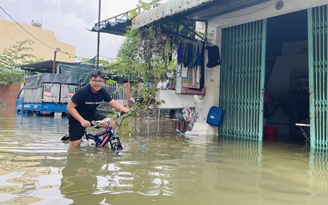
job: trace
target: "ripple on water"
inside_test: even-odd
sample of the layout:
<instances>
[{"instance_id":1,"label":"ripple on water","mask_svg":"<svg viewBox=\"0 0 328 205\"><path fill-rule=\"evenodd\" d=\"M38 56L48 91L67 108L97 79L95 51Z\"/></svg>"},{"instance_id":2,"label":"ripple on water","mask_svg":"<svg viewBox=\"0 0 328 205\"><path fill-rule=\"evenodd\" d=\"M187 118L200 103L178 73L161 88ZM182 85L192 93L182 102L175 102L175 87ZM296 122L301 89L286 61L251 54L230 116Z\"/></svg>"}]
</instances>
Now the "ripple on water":
<instances>
[{"instance_id":1,"label":"ripple on water","mask_svg":"<svg viewBox=\"0 0 328 205\"><path fill-rule=\"evenodd\" d=\"M61 136L67 132L67 123L66 119L56 120L49 118L19 118L18 120L10 118L4 123L0 123L0 127L4 132L0 133L0 175L1 179L0 190L1 197L0 203L9 204L15 204L13 200L20 201L16 204L31 204L35 201L41 200L40 204L51 204L55 201L59 204L69 204L73 201L77 204L140 204L151 204L157 202L161 204L264 204L268 205L301 204L327 204L328 192L327 184L328 152L316 152L312 153L299 147L274 143L270 144L247 141L223 139L219 141L214 136L191 136L188 140L184 138L178 138L174 135L152 135L133 137L121 137L124 149L117 156L108 149L98 149L87 146L81 148L75 153L68 152L68 145L60 141Z\"/></svg>"}]
</instances>

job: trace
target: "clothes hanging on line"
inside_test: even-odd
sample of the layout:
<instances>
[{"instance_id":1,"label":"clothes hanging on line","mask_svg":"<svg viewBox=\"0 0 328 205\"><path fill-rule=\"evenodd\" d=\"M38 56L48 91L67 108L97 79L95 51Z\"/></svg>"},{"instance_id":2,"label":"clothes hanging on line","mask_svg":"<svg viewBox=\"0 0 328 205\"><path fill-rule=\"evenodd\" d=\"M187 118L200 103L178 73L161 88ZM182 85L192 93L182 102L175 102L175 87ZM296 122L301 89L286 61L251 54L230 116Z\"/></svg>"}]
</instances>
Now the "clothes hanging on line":
<instances>
[{"instance_id":1,"label":"clothes hanging on line","mask_svg":"<svg viewBox=\"0 0 328 205\"><path fill-rule=\"evenodd\" d=\"M221 64L221 62L219 48L217 45L214 45L210 46L206 46L206 48L208 51L208 60L207 67L211 68L217 66Z\"/></svg>"}]
</instances>

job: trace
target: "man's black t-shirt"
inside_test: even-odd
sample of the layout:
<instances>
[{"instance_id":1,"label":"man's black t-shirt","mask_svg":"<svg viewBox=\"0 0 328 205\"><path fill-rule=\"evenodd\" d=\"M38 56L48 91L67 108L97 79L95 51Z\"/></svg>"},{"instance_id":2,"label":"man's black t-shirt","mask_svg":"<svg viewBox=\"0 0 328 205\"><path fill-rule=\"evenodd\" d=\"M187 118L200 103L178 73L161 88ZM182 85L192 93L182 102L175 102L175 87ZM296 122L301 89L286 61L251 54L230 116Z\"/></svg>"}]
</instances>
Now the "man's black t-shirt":
<instances>
[{"instance_id":1,"label":"man's black t-shirt","mask_svg":"<svg viewBox=\"0 0 328 205\"><path fill-rule=\"evenodd\" d=\"M97 108L100 104L102 101L109 102L113 99L112 98L107 91L103 88L96 93L91 92L91 87L92 86L88 85L81 88L75 93L71 99L76 105L76 109L81 116L85 119L87 119L93 115L97 110ZM71 116L70 116L70 117L74 118Z\"/></svg>"}]
</instances>

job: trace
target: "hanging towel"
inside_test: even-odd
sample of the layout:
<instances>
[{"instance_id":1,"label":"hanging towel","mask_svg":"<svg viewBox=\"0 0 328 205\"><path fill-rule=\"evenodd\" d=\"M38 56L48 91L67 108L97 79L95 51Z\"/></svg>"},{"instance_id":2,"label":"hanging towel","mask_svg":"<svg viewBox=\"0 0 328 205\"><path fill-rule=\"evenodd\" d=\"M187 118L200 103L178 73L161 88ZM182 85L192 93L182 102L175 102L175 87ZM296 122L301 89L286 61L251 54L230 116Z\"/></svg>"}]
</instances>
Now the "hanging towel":
<instances>
[{"instance_id":1,"label":"hanging towel","mask_svg":"<svg viewBox=\"0 0 328 205\"><path fill-rule=\"evenodd\" d=\"M185 47L184 52L184 60L183 61L184 67L188 67L189 61L189 48L188 44L183 47Z\"/></svg>"},{"instance_id":2,"label":"hanging towel","mask_svg":"<svg viewBox=\"0 0 328 205\"><path fill-rule=\"evenodd\" d=\"M196 86L197 80L197 68L193 68L192 70L191 68L192 76L192 85L195 86Z\"/></svg>"},{"instance_id":3,"label":"hanging towel","mask_svg":"<svg viewBox=\"0 0 328 205\"><path fill-rule=\"evenodd\" d=\"M197 66L196 73L196 82L199 83L200 83L201 75L201 67L199 66Z\"/></svg>"},{"instance_id":4,"label":"hanging towel","mask_svg":"<svg viewBox=\"0 0 328 205\"><path fill-rule=\"evenodd\" d=\"M201 58L200 47L198 44L196 54L195 66L196 70L196 82L198 83L200 82L201 74Z\"/></svg>"},{"instance_id":5,"label":"hanging towel","mask_svg":"<svg viewBox=\"0 0 328 205\"><path fill-rule=\"evenodd\" d=\"M211 68L217 66L218 64L219 66L221 62L220 58L219 47L215 45L213 46L207 46L206 48L208 51L208 60L207 67Z\"/></svg>"},{"instance_id":6,"label":"hanging towel","mask_svg":"<svg viewBox=\"0 0 328 205\"><path fill-rule=\"evenodd\" d=\"M197 47L194 43L193 45L193 60L192 64L193 62L193 66L196 70L196 66L197 52Z\"/></svg>"},{"instance_id":7,"label":"hanging towel","mask_svg":"<svg viewBox=\"0 0 328 205\"><path fill-rule=\"evenodd\" d=\"M177 63L179 64L183 62L183 57L184 59L183 55L184 51L183 50L183 45L182 41L180 41L177 52Z\"/></svg>"},{"instance_id":8,"label":"hanging towel","mask_svg":"<svg viewBox=\"0 0 328 205\"><path fill-rule=\"evenodd\" d=\"M195 67L202 65L201 64L201 58L199 45L198 44L196 54Z\"/></svg>"},{"instance_id":9,"label":"hanging towel","mask_svg":"<svg viewBox=\"0 0 328 205\"><path fill-rule=\"evenodd\" d=\"M193 47L192 43L189 43L189 44L188 48L189 46L188 53L188 68L192 68L194 66L193 53Z\"/></svg>"}]
</instances>

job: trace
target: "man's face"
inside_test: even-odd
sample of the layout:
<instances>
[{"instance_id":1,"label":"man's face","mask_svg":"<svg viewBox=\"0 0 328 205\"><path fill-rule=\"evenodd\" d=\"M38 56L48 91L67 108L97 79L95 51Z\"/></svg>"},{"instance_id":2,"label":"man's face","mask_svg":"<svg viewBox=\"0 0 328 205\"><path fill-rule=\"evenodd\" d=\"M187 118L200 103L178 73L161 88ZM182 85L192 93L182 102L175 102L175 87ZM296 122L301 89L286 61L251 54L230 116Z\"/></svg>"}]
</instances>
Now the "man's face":
<instances>
[{"instance_id":1,"label":"man's face","mask_svg":"<svg viewBox=\"0 0 328 205\"><path fill-rule=\"evenodd\" d=\"M92 92L96 93L103 87L104 83L104 79L98 76L97 78L93 77L90 79L89 83L91 86L91 88Z\"/></svg>"}]
</instances>

